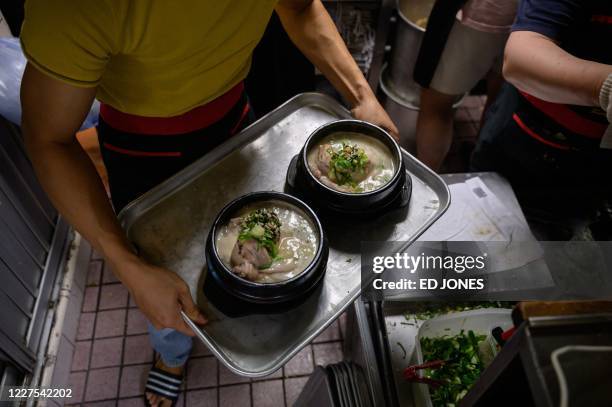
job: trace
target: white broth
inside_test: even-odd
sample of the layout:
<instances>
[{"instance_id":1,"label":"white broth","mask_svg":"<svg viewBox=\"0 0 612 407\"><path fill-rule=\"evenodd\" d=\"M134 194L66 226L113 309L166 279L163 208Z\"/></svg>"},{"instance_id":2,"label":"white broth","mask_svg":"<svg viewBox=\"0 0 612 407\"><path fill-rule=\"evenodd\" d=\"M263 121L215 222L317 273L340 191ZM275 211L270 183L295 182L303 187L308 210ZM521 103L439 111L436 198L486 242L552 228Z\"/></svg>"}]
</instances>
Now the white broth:
<instances>
[{"instance_id":1,"label":"white broth","mask_svg":"<svg viewBox=\"0 0 612 407\"><path fill-rule=\"evenodd\" d=\"M290 279L302 273L314 259L319 243L318 235L314 226L302 210L283 201L273 200L246 206L237 212L231 221L219 228L215 240L217 252L222 262L231 270L235 270L236 264L232 264L232 254L238 241L241 230L240 223L241 219L258 209L264 208L276 214L280 223L280 232L277 247L278 251L276 256L269 265L257 270L257 277L248 279L260 283L274 283Z\"/></svg>"},{"instance_id":2,"label":"white broth","mask_svg":"<svg viewBox=\"0 0 612 407\"><path fill-rule=\"evenodd\" d=\"M336 132L320 140L316 145L311 147L307 154L308 165L312 173L323 183L329 187L343 192L354 193L370 192L379 189L388 183L393 177L396 171L396 164L389 148L381 141L373 137L353 132ZM331 154L346 151L347 146L353 153L352 157L362 157L361 152L365 154L364 166L357 168L343 179L335 176L332 166L334 159Z\"/></svg>"}]
</instances>

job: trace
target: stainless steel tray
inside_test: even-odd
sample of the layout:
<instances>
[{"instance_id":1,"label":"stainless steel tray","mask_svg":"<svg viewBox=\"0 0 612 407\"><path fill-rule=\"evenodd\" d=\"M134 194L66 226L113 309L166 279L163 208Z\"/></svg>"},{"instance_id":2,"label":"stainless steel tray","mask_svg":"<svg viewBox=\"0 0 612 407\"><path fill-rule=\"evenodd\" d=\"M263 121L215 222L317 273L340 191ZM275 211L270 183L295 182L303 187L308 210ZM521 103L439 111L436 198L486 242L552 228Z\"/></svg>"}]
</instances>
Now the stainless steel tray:
<instances>
[{"instance_id":1,"label":"stainless steel tray","mask_svg":"<svg viewBox=\"0 0 612 407\"><path fill-rule=\"evenodd\" d=\"M413 185L412 200L405 219L390 214L369 223L357 219L354 223L327 227L330 249L327 272L321 289L298 308L282 314L228 318L208 304L202 294L202 284L206 273L204 249L209 226L220 209L229 201L245 193L261 190L283 190L287 167L292 157L299 151L309 134L320 125L337 119L350 117L350 113L334 100L321 94L307 93L296 96L253 124L207 155L127 206L118 216L129 238L147 260L175 271L186 280L199 304L211 321L201 329L192 324L197 335L224 364L236 374L253 377L263 376L273 373L321 332L360 295L360 242L384 240L412 242L434 222L448 207L450 200L448 188L442 179L404 151L407 170L412 175Z\"/></svg>"}]
</instances>

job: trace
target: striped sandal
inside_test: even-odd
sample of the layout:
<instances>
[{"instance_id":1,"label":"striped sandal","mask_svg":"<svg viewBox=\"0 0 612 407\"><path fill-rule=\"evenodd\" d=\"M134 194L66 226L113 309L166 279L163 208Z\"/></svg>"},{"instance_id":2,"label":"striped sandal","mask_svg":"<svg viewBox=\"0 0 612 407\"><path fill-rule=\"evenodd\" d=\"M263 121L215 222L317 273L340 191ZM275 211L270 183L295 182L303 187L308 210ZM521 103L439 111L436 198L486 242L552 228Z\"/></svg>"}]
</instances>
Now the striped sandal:
<instances>
[{"instance_id":1,"label":"striped sandal","mask_svg":"<svg viewBox=\"0 0 612 407\"><path fill-rule=\"evenodd\" d=\"M180 392L180 388L183 380L183 376L170 373L160 369L155 366L156 362L155 361L149 372L145 388L144 400L145 406L150 407L151 405L146 397L146 393L152 393L171 401L171 406L175 406L177 400Z\"/></svg>"}]
</instances>

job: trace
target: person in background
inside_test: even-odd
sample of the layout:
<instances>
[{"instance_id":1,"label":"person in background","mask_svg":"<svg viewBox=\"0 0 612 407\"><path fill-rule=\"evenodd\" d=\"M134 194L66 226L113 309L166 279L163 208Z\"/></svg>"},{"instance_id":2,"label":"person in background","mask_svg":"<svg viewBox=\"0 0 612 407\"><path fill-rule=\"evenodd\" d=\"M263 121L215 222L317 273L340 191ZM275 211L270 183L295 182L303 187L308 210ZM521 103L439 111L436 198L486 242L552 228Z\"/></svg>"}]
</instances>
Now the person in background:
<instances>
[{"instance_id":1,"label":"person in background","mask_svg":"<svg viewBox=\"0 0 612 407\"><path fill-rule=\"evenodd\" d=\"M503 69L504 76L510 84L505 85L496 101L486 113L486 120L472 158L472 169L476 171L498 171L510 180L524 209L536 217L545 216L551 220L579 216L594 210L612 197L612 131L610 124L612 117L611 91L612 83L612 3L608 0L522 0L506 47Z\"/></svg>"},{"instance_id":2,"label":"person in background","mask_svg":"<svg viewBox=\"0 0 612 407\"><path fill-rule=\"evenodd\" d=\"M203 324L207 321L195 304L188 285L173 271L149 264L134 253L115 215L129 202L191 163L247 125L251 114L243 82L250 68L251 56L273 11L277 13L290 38L350 103L355 117L384 127L397 137L397 129L379 103L342 40L334 24L320 0L193 0L178 2L151 0L111 1L27 0L21 36L22 47L28 59L21 87L22 127L25 144L39 180L59 212L101 253L149 321L150 339L158 355L147 380L145 402L149 405L172 405L177 399L182 380L183 368L190 354L193 333L180 316L181 309L196 323ZM101 101L100 118L98 130L102 155L108 173L113 209L92 164L74 138L95 97Z\"/></svg>"},{"instance_id":3,"label":"person in background","mask_svg":"<svg viewBox=\"0 0 612 407\"><path fill-rule=\"evenodd\" d=\"M415 67L415 80L422 88L420 98L420 110L417 122L416 133L417 157L435 171L439 171L452 143L454 111L453 106L461 97L472 89L481 79L486 78L487 88L487 104L494 100L503 82L501 72L504 46L516 14L518 0L468 0L457 14L457 8L463 2L438 0L432 11L420 54Z\"/></svg>"}]
</instances>

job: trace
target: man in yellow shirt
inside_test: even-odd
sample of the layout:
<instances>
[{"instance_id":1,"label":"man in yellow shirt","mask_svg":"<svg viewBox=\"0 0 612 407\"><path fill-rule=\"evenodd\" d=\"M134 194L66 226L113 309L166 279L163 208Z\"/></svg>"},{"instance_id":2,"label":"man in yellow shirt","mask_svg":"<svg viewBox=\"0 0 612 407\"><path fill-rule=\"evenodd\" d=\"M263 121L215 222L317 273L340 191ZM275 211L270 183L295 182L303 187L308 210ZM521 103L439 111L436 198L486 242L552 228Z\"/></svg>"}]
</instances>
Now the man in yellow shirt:
<instances>
[{"instance_id":1,"label":"man in yellow shirt","mask_svg":"<svg viewBox=\"0 0 612 407\"><path fill-rule=\"evenodd\" d=\"M27 0L21 38L28 61L22 83L23 132L26 146L40 181L60 213L102 254L150 322L151 341L160 356L150 374L145 401L152 405L169 405L176 401L184 364L189 354L193 333L181 319L179 311L184 310L196 323L206 323L205 318L195 305L185 282L172 271L148 264L132 252L92 165L74 137L94 98L101 100L99 135L104 160L108 171L113 203L117 211L132 199L182 168L242 128L248 119L249 107L242 83L249 70L252 51L260 39L272 12L276 11L291 40L318 68L350 103L354 117L380 125L397 136L397 130L378 102L345 46L320 0L186 0L179 2L167 0Z\"/></svg>"}]
</instances>

